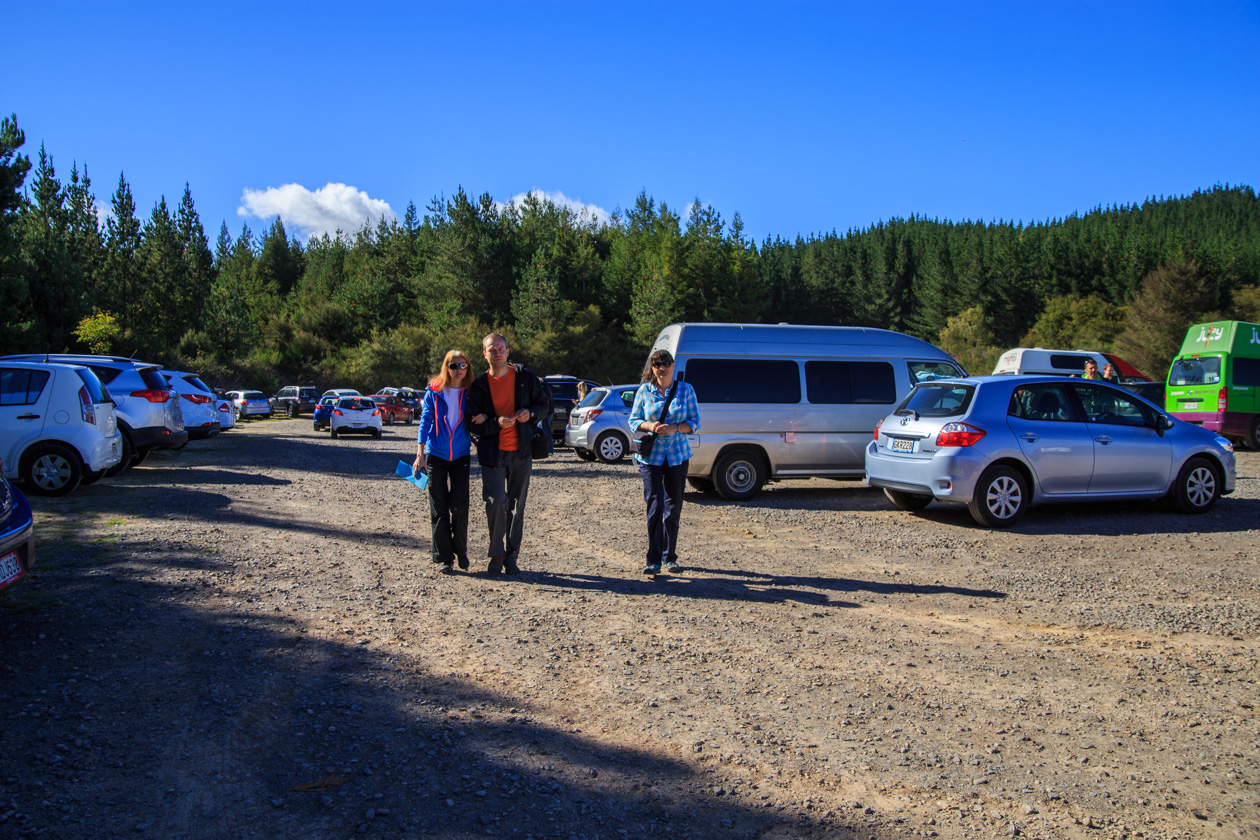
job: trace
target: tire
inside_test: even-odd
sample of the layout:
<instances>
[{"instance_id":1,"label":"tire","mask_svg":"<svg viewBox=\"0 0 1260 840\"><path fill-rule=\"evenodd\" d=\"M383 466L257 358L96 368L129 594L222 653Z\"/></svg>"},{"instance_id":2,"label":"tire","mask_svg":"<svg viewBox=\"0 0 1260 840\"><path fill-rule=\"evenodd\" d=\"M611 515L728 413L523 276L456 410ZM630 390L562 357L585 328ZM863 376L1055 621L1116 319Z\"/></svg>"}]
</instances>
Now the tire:
<instances>
[{"instance_id":1,"label":"tire","mask_svg":"<svg viewBox=\"0 0 1260 840\"><path fill-rule=\"evenodd\" d=\"M292 419L297 417L299 413L297 407L293 404L288 405L287 413L289 418Z\"/></svg>"},{"instance_id":2,"label":"tire","mask_svg":"<svg viewBox=\"0 0 1260 840\"><path fill-rule=\"evenodd\" d=\"M1205 512L1215 505L1220 496L1221 479L1213 464L1205 458L1195 457L1187 462L1179 473L1172 491L1172 498L1178 509L1185 513L1196 514Z\"/></svg>"},{"instance_id":3,"label":"tire","mask_svg":"<svg viewBox=\"0 0 1260 840\"><path fill-rule=\"evenodd\" d=\"M928 506L934 499L931 495L910 493L884 487L884 494L890 503L899 510L912 512L921 510Z\"/></svg>"},{"instance_id":4,"label":"tire","mask_svg":"<svg viewBox=\"0 0 1260 840\"><path fill-rule=\"evenodd\" d=\"M29 490L35 495L56 497L65 495L77 488L81 482L83 473L83 464L78 454L70 447L53 443L33 445L23 456L21 474Z\"/></svg>"},{"instance_id":5,"label":"tire","mask_svg":"<svg viewBox=\"0 0 1260 840\"><path fill-rule=\"evenodd\" d=\"M990 528L1005 528L1016 524L1023 516L1029 504L1029 489L1026 479L1019 471L1007 466L997 465L985 470L977 482L973 496L968 505L971 515L977 523Z\"/></svg>"},{"instance_id":6,"label":"tire","mask_svg":"<svg viewBox=\"0 0 1260 840\"><path fill-rule=\"evenodd\" d=\"M713 476L714 485L719 495L728 501L746 501L756 497L766 480L766 467L760 456L753 451L741 449L734 449L724 454L717 462Z\"/></svg>"},{"instance_id":7,"label":"tire","mask_svg":"<svg viewBox=\"0 0 1260 840\"><path fill-rule=\"evenodd\" d=\"M411 425L413 421L413 414L409 412L406 417L404 421L404 425Z\"/></svg>"},{"instance_id":8,"label":"tire","mask_svg":"<svg viewBox=\"0 0 1260 840\"><path fill-rule=\"evenodd\" d=\"M1248 448L1253 451L1260 451L1260 416L1253 420L1248 434L1245 440Z\"/></svg>"},{"instance_id":9,"label":"tire","mask_svg":"<svg viewBox=\"0 0 1260 840\"><path fill-rule=\"evenodd\" d=\"M313 429L316 433L320 431L320 427L318 423L313 423Z\"/></svg>"},{"instance_id":10,"label":"tire","mask_svg":"<svg viewBox=\"0 0 1260 840\"><path fill-rule=\"evenodd\" d=\"M581 460L590 462L595 460L596 458L595 454L589 450L577 448L574 448L575 453Z\"/></svg>"},{"instance_id":11,"label":"tire","mask_svg":"<svg viewBox=\"0 0 1260 840\"><path fill-rule=\"evenodd\" d=\"M384 416L385 425L394 425L395 419L394 414L391 412Z\"/></svg>"},{"instance_id":12,"label":"tire","mask_svg":"<svg viewBox=\"0 0 1260 840\"><path fill-rule=\"evenodd\" d=\"M628 447L627 441L617 432L605 431L595 440L594 451L597 458L603 463L609 464L621 462L624 458Z\"/></svg>"},{"instance_id":13,"label":"tire","mask_svg":"<svg viewBox=\"0 0 1260 840\"><path fill-rule=\"evenodd\" d=\"M338 432L336 429L330 428L330 438L334 439L338 438Z\"/></svg>"},{"instance_id":14,"label":"tire","mask_svg":"<svg viewBox=\"0 0 1260 840\"><path fill-rule=\"evenodd\" d=\"M132 457L131 467L138 466L144 462L152 451L151 447L146 447L136 450L133 459Z\"/></svg>"},{"instance_id":15,"label":"tire","mask_svg":"<svg viewBox=\"0 0 1260 840\"><path fill-rule=\"evenodd\" d=\"M80 486L87 486L93 484L104 476L106 471L105 470L93 471L87 470L85 466L80 484Z\"/></svg>"},{"instance_id":16,"label":"tire","mask_svg":"<svg viewBox=\"0 0 1260 840\"><path fill-rule=\"evenodd\" d=\"M114 477L124 472L130 468L135 457L135 450L128 434L124 431L122 435L121 457L119 462L115 465L106 469L105 472L105 477Z\"/></svg>"},{"instance_id":17,"label":"tire","mask_svg":"<svg viewBox=\"0 0 1260 840\"><path fill-rule=\"evenodd\" d=\"M686 480L689 486L698 491L710 494L716 493L716 489L712 480L705 477L692 477L688 476Z\"/></svg>"},{"instance_id":18,"label":"tire","mask_svg":"<svg viewBox=\"0 0 1260 840\"><path fill-rule=\"evenodd\" d=\"M371 436L375 439L380 439L382 436L382 431L374 428L371 432Z\"/></svg>"}]
</instances>

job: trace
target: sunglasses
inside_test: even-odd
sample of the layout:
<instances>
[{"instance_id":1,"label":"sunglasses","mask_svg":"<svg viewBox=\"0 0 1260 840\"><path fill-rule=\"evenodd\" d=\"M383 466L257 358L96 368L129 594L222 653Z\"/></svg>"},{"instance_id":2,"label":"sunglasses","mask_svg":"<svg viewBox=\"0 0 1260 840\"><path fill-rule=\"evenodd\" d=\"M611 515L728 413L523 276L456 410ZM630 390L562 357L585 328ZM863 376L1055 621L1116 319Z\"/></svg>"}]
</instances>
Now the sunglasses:
<instances>
[{"instance_id":1,"label":"sunglasses","mask_svg":"<svg viewBox=\"0 0 1260 840\"><path fill-rule=\"evenodd\" d=\"M656 361L652 363L652 368L667 368L672 366L674 362L660 361Z\"/></svg>"},{"instance_id":2,"label":"sunglasses","mask_svg":"<svg viewBox=\"0 0 1260 840\"><path fill-rule=\"evenodd\" d=\"M453 370L465 370L470 366L464 362L452 362L447 365L448 369Z\"/></svg>"}]
</instances>

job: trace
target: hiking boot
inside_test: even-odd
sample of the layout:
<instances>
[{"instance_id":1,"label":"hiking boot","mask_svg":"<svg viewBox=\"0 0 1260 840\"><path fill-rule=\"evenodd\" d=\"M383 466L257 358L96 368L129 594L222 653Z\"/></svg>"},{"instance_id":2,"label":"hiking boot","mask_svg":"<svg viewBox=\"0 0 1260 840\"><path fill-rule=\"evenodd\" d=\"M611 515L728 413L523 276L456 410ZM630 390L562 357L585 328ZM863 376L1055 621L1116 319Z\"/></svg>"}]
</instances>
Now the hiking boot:
<instances>
[{"instance_id":1,"label":"hiking boot","mask_svg":"<svg viewBox=\"0 0 1260 840\"><path fill-rule=\"evenodd\" d=\"M490 575L498 575L503 573L503 557L491 557L489 561L487 572Z\"/></svg>"}]
</instances>

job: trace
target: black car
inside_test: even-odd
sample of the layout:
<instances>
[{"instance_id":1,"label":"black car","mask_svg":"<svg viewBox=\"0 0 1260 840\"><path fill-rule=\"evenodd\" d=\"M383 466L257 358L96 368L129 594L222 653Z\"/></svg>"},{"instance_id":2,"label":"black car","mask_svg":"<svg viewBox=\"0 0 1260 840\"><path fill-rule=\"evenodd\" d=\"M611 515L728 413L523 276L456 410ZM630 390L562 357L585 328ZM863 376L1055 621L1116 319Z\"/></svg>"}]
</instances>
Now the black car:
<instances>
[{"instance_id":1,"label":"black car","mask_svg":"<svg viewBox=\"0 0 1260 840\"><path fill-rule=\"evenodd\" d=\"M287 386L280 389L271 400L273 413L283 413L290 417L296 417L303 413L313 413L315 408L319 401L319 390L314 386Z\"/></svg>"},{"instance_id":2,"label":"black car","mask_svg":"<svg viewBox=\"0 0 1260 840\"><path fill-rule=\"evenodd\" d=\"M589 389L599 387L599 383L567 375L542 376L542 381L550 391L553 404L553 411L551 419L551 430L554 441L558 444L563 445L566 427L571 409L575 407L579 395L578 390L579 383L585 382Z\"/></svg>"},{"instance_id":3,"label":"black car","mask_svg":"<svg viewBox=\"0 0 1260 840\"><path fill-rule=\"evenodd\" d=\"M1131 380L1123 383L1123 387L1139 395L1162 409L1165 405L1165 382Z\"/></svg>"}]
</instances>

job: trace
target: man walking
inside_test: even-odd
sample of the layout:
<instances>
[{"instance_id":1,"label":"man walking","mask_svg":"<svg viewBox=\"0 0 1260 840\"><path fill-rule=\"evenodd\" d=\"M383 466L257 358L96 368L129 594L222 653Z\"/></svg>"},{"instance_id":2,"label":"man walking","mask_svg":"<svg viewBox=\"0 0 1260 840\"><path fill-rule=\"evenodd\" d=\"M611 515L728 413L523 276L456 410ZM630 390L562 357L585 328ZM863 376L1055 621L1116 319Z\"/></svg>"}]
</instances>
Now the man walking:
<instances>
[{"instance_id":1,"label":"man walking","mask_svg":"<svg viewBox=\"0 0 1260 840\"><path fill-rule=\"evenodd\" d=\"M532 468L531 443L535 423L547 415L548 404L541 381L525 367L508 363L509 348L504 336L493 332L483 339L483 352L490 369L470 384L465 414L467 428L475 441L489 530L489 574L519 574L518 558L523 534L524 512Z\"/></svg>"}]
</instances>

